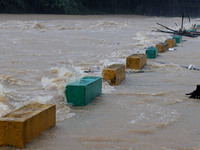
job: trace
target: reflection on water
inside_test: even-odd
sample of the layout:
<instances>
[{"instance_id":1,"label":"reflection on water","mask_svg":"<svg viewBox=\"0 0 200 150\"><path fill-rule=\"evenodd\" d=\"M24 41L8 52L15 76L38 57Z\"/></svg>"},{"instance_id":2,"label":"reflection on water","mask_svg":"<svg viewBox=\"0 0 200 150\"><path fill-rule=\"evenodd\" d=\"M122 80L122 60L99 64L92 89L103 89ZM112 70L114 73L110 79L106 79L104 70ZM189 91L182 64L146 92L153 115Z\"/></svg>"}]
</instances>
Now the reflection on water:
<instances>
[{"instance_id":1,"label":"reflection on water","mask_svg":"<svg viewBox=\"0 0 200 150\"><path fill-rule=\"evenodd\" d=\"M69 107L66 102L64 92L66 84L75 81L84 76L102 76L102 72L103 68L114 63L120 63L125 64L125 58L130 55L137 52L144 53L145 47L154 46L158 43L166 40L170 35L151 31L157 29L156 22L178 29L173 23L181 20L178 18L168 18L136 16L80 16L50 15L0 15L0 42L1 46L0 55L0 116L4 115L10 111L18 108L33 101L43 103L51 103L56 104L57 112L57 127L47 131L37 138L26 145L26 149L66 149L67 146L70 149L130 149L139 150L143 149L148 150L169 150L194 149L200 146L200 140L199 128L200 119L198 114L200 113L199 102L194 100L188 99L184 94L193 90L198 82L199 72L183 68L182 65L188 66L193 64L200 69L198 43L199 39L183 38L187 41L178 45L175 50L160 54L156 60L148 60L148 64L141 73L135 73L128 70L126 78L119 86L114 87L103 81L102 95L98 97L89 105L85 107ZM189 27L191 23L186 23L185 26ZM199 20L197 18L195 23L198 24Z\"/></svg>"}]
</instances>

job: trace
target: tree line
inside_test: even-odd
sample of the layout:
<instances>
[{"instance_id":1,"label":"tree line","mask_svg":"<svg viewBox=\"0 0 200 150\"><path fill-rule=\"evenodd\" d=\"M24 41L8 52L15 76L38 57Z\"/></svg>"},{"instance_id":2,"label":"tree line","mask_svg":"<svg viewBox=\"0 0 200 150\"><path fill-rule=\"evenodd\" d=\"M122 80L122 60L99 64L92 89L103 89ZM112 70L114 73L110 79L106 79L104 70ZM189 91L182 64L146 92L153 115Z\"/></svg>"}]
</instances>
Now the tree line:
<instances>
[{"instance_id":1,"label":"tree line","mask_svg":"<svg viewBox=\"0 0 200 150\"><path fill-rule=\"evenodd\" d=\"M183 11L187 11L193 16L199 16L200 12L200 0L0 0L0 13L37 13L42 14L40 13L49 14L136 14L140 15L173 16L181 16Z\"/></svg>"}]
</instances>

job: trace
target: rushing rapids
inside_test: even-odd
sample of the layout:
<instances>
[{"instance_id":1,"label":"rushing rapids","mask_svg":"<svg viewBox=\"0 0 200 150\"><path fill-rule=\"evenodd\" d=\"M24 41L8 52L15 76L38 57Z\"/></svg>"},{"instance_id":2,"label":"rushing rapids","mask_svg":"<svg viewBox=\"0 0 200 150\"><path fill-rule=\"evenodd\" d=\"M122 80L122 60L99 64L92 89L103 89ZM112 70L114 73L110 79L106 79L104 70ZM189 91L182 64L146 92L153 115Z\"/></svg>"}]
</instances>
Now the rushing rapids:
<instances>
[{"instance_id":1,"label":"rushing rapids","mask_svg":"<svg viewBox=\"0 0 200 150\"><path fill-rule=\"evenodd\" d=\"M169 34L151 32L151 30L156 29L156 21L169 26L176 20L181 18L143 17L145 16L117 16L113 15L109 16L76 16L54 15L0 15L0 43L1 47L0 54L0 116L33 101L56 104L57 112L57 126L46 132L26 145L26 149L81 149L85 150L92 149L130 149L139 150L143 149L154 150L179 150L183 149L188 150L197 148L200 144L199 138L200 108L199 102L188 98L185 93L193 90L197 83L199 78L199 72L182 67L180 65L188 66L193 63L197 68L200 68L199 55L199 38L193 39L184 37L184 42L178 45L175 50L160 54L156 61L148 60L143 73L137 73L127 72L126 79L118 86L114 87L103 81L103 94L94 100L90 105L83 107L72 108L67 105L64 94L64 89L67 83L69 83L87 75L98 76L102 76L102 72L103 68L114 63L121 63L125 64L125 58L131 54L139 52L144 53L145 47L152 46L170 37ZM200 19L192 19L198 24ZM188 28L191 24L189 23L184 25Z\"/></svg>"}]
</instances>

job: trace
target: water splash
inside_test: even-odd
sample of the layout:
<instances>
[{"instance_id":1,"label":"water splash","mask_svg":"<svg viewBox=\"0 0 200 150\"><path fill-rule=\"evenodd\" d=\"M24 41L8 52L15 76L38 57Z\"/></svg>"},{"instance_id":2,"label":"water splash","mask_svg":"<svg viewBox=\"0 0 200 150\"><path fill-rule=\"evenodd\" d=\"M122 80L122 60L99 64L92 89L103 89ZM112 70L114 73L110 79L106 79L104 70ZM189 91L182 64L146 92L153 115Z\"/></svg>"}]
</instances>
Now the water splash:
<instances>
[{"instance_id":1,"label":"water splash","mask_svg":"<svg viewBox=\"0 0 200 150\"><path fill-rule=\"evenodd\" d=\"M136 37L133 38L133 39L138 41L139 42L141 46L146 47L154 46L159 43L162 42L163 42L168 38L170 38L170 35L156 32L149 32L141 31L136 33Z\"/></svg>"},{"instance_id":2,"label":"water splash","mask_svg":"<svg viewBox=\"0 0 200 150\"><path fill-rule=\"evenodd\" d=\"M4 115L10 111L9 107L6 105L5 92L5 90L2 84L0 84L0 117Z\"/></svg>"},{"instance_id":3,"label":"water splash","mask_svg":"<svg viewBox=\"0 0 200 150\"><path fill-rule=\"evenodd\" d=\"M6 114L10 111L8 106L4 104L1 102L0 103L0 117Z\"/></svg>"},{"instance_id":4,"label":"water splash","mask_svg":"<svg viewBox=\"0 0 200 150\"><path fill-rule=\"evenodd\" d=\"M50 95L46 96L38 96L32 99L32 101L44 104L47 104L53 97Z\"/></svg>"},{"instance_id":5,"label":"water splash","mask_svg":"<svg viewBox=\"0 0 200 150\"><path fill-rule=\"evenodd\" d=\"M74 81L78 79L80 75L79 74L76 70L69 70L68 68L64 67L53 67L48 70L49 74L55 77L42 77L41 82L42 85L44 89L57 90L59 94L59 95L63 95L63 92L67 83Z\"/></svg>"}]
</instances>

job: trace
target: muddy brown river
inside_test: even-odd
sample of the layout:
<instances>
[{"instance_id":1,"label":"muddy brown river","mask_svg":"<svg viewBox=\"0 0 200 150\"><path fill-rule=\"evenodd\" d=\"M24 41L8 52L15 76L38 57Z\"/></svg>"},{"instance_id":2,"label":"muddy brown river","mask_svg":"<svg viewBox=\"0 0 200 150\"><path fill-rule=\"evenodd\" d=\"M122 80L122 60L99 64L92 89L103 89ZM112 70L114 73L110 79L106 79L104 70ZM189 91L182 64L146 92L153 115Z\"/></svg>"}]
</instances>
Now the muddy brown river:
<instances>
[{"instance_id":1,"label":"muddy brown river","mask_svg":"<svg viewBox=\"0 0 200 150\"><path fill-rule=\"evenodd\" d=\"M158 28L163 29L155 24L158 22L174 29L178 29L174 23L181 25L181 18L153 17L126 15L88 16L46 15L4 15L0 14L0 116L4 115L9 112L33 101L44 103L49 103L56 104L57 110L56 115L57 119L57 123L55 127L44 132L38 137L25 145L25 149L58 150L196 150L200 149L200 102L194 99L190 99L185 94L194 90L199 83L200 71L192 70L183 67L193 64L196 68L200 68L200 47L199 38L191 38L183 37L183 42L181 43L171 51L160 53L158 58L149 60L144 68L142 73L135 73L131 71L127 71L125 80L119 86L111 86L103 80L103 92L101 96L95 98L93 102L85 107L69 107L66 102L64 91L66 84L85 76L102 76L102 71L104 67L116 63L120 63L125 64L126 57L134 53L145 53L145 47L154 46L158 43L163 42L172 35L151 31ZM193 24L200 24L200 19L193 18L191 24L185 19L184 26L188 28ZM8 147L0 147L0 149L11 149ZM89 73L83 73L88 70L93 71Z\"/></svg>"}]
</instances>

